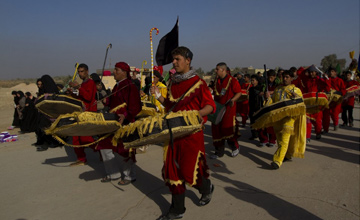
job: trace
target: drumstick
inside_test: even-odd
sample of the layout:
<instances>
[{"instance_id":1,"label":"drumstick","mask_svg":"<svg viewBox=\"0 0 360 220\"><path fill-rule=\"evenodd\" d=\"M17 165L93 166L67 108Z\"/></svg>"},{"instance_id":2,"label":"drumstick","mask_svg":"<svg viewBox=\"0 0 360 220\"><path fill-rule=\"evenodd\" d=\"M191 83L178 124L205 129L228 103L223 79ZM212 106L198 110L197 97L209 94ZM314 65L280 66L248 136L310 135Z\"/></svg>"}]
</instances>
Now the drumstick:
<instances>
[{"instance_id":1,"label":"drumstick","mask_svg":"<svg viewBox=\"0 0 360 220\"><path fill-rule=\"evenodd\" d=\"M76 77L79 64L80 63L76 63L75 66L75 71L73 77L71 81L72 83L74 81Z\"/></svg>"},{"instance_id":2,"label":"drumstick","mask_svg":"<svg viewBox=\"0 0 360 220\"><path fill-rule=\"evenodd\" d=\"M104 97L100 100L98 100L95 102L90 106L88 106L90 107L85 110L88 110L89 109L96 104L97 104L98 101L102 101L120 91L130 85L128 84L124 86L118 90L113 93L110 94Z\"/></svg>"},{"instance_id":3,"label":"drumstick","mask_svg":"<svg viewBox=\"0 0 360 220\"><path fill-rule=\"evenodd\" d=\"M107 47L105 57L103 66L102 70L101 81L102 83L102 79L104 74L104 70L106 62L108 51L109 47L111 49L112 48L112 44L110 43Z\"/></svg>"},{"instance_id":4,"label":"drumstick","mask_svg":"<svg viewBox=\"0 0 360 220\"><path fill-rule=\"evenodd\" d=\"M159 33L159 29L155 27L151 29L150 32L150 37L151 53L151 72L152 84L154 87L154 81L153 66L154 68L153 61L153 50L152 35L152 31L154 30L158 31L156 33L157 36Z\"/></svg>"}]
</instances>

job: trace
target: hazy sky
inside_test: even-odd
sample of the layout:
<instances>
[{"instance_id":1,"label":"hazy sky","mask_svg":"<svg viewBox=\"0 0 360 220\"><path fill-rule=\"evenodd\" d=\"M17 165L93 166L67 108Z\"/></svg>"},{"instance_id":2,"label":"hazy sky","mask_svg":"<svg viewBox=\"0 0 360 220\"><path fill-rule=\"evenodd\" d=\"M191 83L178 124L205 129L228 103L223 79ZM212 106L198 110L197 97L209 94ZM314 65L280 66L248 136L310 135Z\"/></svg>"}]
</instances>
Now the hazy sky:
<instances>
[{"instance_id":1,"label":"hazy sky","mask_svg":"<svg viewBox=\"0 0 360 220\"><path fill-rule=\"evenodd\" d=\"M318 65L324 56L335 53L340 58L346 58L349 66L349 51L355 50L355 57L359 58L359 0L234 0L230 1L208 0L182 0L178 1L168 0L141 1L133 0L94 1L84 0L65 1L45 0L0 0L0 79L35 78L45 74L56 76L73 74L76 61L88 64L92 73L102 68L107 44L112 43L113 48L109 50L107 68L111 58L111 66L120 61L125 61L132 66L141 67L142 60L147 60L149 69L151 64L149 30L155 26L160 30L159 36L153 32L154 54L160 38L172 29L179 15L179 44L190 48L195 53L192 64L194 68L202 67L205 71L209 71L219 62L226 62L231 68L252 66L261 69L265 63L268 68L298 66L314 64ZM163 67L167 70L171 69L171 64Z\"/></svg>"}]
</instances>

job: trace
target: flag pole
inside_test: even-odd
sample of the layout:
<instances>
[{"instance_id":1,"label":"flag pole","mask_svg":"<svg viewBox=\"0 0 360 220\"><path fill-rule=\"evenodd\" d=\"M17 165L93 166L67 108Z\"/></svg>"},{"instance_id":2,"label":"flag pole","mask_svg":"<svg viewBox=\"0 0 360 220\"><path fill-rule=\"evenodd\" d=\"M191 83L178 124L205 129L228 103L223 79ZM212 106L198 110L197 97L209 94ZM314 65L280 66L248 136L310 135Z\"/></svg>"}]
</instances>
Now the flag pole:
<instances>
[{"instance_id":1,"label":"flag pole","mask_svg":"<svg viewBox=\"0 0 360 220\"><path fill-rule=\"evenodd\" d=\"M151 53L151 71L152 85L154 85L154 76L153 71L154 73L153 69L154 65L153 64L154 59L153 58L153 50L152 35L152 31L154 30L158 31L156 33L157 36L159 33L159 29L155 27L151 29L150 32L150 37Z\"/></svg>"}]
</instances>

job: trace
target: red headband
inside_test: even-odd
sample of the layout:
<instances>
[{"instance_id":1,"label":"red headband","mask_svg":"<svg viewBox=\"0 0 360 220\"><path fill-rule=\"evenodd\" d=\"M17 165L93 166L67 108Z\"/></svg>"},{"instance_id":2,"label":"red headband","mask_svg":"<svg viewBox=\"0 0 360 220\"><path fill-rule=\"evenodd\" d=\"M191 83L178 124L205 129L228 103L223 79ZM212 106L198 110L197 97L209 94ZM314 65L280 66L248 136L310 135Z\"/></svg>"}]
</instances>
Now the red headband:
<instances>
[{"instance_id":1,"label":"red headband","mask_svg":"<svg viewBox=\"0 0 360 220\"><path fill-rule=\"evenodd\" d=\"M127 72L128 74L130 71L130 67L127 63L123 62L119 62L115 64L115 67L122 69L122 70Z\"/></svg>"}]
</instances>

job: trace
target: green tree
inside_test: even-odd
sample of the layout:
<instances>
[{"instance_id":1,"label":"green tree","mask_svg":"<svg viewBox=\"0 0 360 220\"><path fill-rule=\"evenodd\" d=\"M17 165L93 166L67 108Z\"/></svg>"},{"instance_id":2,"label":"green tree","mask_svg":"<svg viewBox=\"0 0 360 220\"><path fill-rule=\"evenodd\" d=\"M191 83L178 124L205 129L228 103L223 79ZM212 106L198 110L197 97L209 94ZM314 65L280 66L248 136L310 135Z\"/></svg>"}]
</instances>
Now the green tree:
<instances>
[{"instance_id":1,"label":"green tree","mask_svg":"<svg viewBox=\"0 0 360 220\"><path fill-rule=\"evenodd\" d=\"M331 54L327 56L326 56L322 59L320 65L321 63L322 68L320 68L324 71L327 71L330 67L334 68L339 64L342 70L343 69L344 69L346 64L346 60L344 59L337 59L337 55L335 54Z\"/></svg>"}]
</instances>

